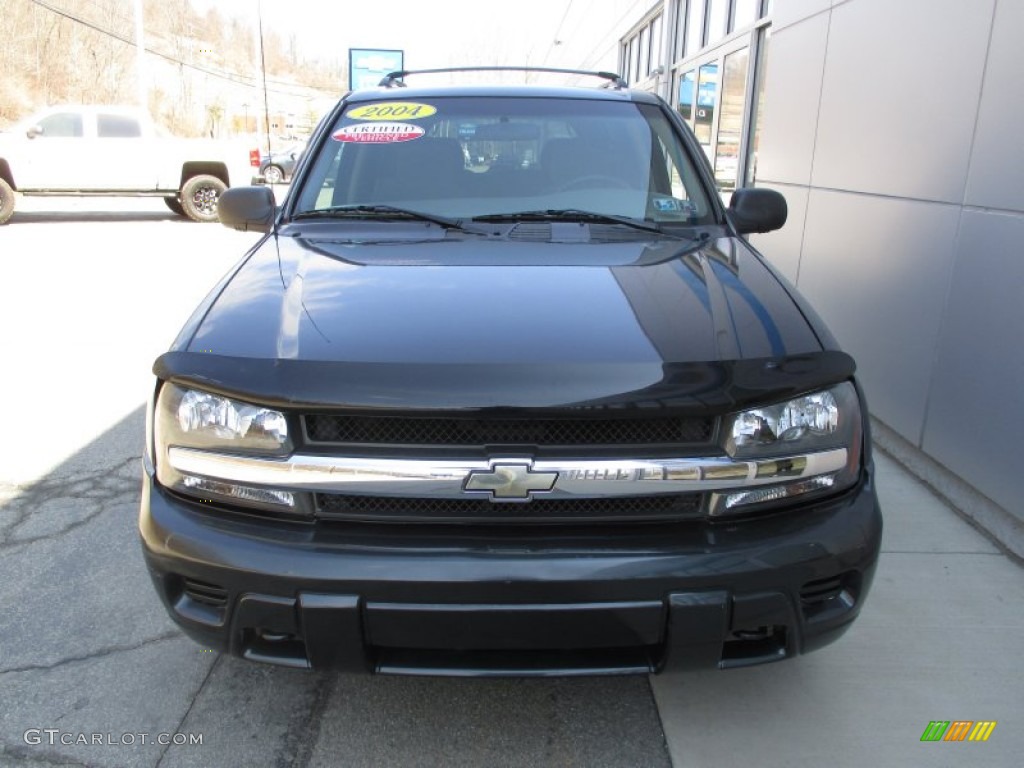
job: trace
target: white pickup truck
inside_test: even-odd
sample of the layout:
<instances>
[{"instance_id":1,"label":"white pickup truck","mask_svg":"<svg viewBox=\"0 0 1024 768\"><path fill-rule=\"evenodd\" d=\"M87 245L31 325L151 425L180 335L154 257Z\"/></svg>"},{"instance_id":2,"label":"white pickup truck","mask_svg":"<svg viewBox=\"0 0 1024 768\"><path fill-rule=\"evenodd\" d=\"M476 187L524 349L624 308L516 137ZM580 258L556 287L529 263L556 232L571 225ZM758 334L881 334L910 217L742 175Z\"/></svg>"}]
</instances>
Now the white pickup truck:
<instances>
[{"instance_id":1,"label":"white pickup truck","mask_svg":"<svg viewBox=\"0 0 1024 768\"><path fill-rule=\"evenodd\" d=\"M202 139L176 139L154 123L148 114L136 108L107 106L59 106L39 112L0 134L0 224L6 223L14 212L16 191L24 195L77 196L149 196L162 198L172 212L202 222L217 221L217 205L220 194L230 186L248 185L253 178L245 147L232 148L229 143Z\"/></svg>"}]
</instances>

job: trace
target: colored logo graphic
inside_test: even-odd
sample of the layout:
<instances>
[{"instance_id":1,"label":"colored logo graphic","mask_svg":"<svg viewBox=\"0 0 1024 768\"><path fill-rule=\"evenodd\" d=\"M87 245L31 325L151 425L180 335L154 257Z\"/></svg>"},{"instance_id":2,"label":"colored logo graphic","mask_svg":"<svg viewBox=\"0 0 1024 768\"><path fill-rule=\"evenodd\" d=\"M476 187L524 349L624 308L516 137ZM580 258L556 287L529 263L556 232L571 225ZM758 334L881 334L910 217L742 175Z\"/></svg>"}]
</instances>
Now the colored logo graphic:
<instances>
[{"instance_id":1,"label":"colored logo graphic","mask_svg":"<svg viewBox=\"0 0 1024 768\"><path fill-rule=\"evenodd\" d=\"M364 123L346 126L335 132L332 136L336 141L358 143L392 143L403 142L422 137L425 132L422 127L409 123L387 122L377 122L373 123Z\"/></svg>"},{"instance_id":2,"label":"colored logo graphic","mask_svg":"<svg viewBox=\"0 0 1024 768\"><path fill-rule=\"evenodd\" d=\"M976 741L980 742L987 741L997 725L997 721L930 721L921 737L920 741Z\"/></svg>"}]
</instances>

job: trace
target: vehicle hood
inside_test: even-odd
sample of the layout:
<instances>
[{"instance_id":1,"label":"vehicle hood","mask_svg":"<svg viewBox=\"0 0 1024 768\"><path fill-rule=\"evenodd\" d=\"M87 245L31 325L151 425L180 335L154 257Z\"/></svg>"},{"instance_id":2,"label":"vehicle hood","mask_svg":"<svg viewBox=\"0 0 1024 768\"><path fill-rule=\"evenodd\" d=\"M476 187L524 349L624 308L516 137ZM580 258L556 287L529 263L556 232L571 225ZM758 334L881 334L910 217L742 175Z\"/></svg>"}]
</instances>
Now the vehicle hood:
<instances>
[{"instance_id":1,"label":"vehicle hood","mask_svg":"<svg viewBox=\"0 0 1024 768\"><path fill-rule=\"evenodd\" d=\"M700 387L720 386L723 371L744 360L759 371L766 361L811 360L823 353L822 343L786 288L741 239L725 237L696 242L664 239L653 242L527 242L427 235L417 238L361 241L288 230L265 239L197 312L157 371L165 376L192 375L213 388L272 399L283 397L345 403L388 405L397 390L437 388L428 405L540 405L560 399L559 380L573 378L572 402L597 400L661 386L685 373ZM285 376L291 383L262 381ZM322 386L307 379L324 376Z\"/></svg>"}]
</instances>

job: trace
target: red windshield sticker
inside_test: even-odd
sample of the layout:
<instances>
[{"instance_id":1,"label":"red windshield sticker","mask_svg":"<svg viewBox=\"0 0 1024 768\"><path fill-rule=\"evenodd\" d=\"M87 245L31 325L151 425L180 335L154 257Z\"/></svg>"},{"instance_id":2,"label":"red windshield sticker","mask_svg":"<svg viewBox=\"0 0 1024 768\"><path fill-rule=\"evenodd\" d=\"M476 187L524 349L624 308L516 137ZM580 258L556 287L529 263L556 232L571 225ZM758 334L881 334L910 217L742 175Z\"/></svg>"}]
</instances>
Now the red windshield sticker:
<instances>
[{"instance_id":1,"label":"red windshield sticker","mask_svg":"<svg viewBox=\"0 0 1024 768\"><path fill-rule=\"evenodd\" d=\"M359 143L389 143L404 142L422 137L425 132L422 127L409 123L387 122L372 122L349 125L335 132L332 137L337 141Z\"/></svg>"}]
</instances>

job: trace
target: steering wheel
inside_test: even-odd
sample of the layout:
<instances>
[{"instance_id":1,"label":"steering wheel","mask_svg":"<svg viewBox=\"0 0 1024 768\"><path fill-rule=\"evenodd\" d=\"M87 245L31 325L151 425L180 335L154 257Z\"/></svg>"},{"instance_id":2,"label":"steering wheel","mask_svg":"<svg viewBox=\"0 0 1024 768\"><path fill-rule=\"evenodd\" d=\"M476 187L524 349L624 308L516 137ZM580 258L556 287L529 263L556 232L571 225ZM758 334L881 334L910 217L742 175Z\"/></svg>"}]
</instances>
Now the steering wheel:
<instances>
[{"instance_id":1,"label":"steering wheel","mask_svg":"<svg viewBox=\"0 0 1024 768\"><path fill-rule=\"evenodd\" d=\"M618 189L630 189L629 185L626 180L608 175L598 174L591 174L572 179L559 187L557 191L562 192L578 189L605 187L610 187Z\"/></svg>"}]
</instances>

